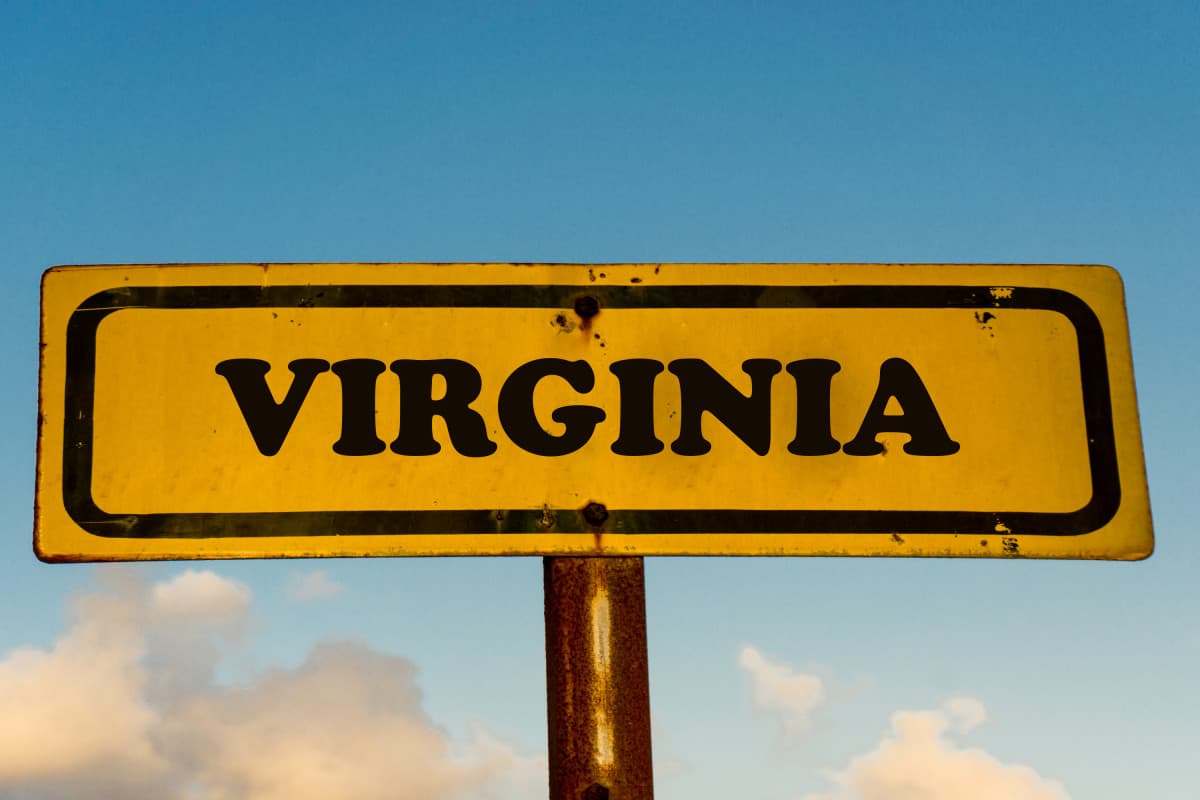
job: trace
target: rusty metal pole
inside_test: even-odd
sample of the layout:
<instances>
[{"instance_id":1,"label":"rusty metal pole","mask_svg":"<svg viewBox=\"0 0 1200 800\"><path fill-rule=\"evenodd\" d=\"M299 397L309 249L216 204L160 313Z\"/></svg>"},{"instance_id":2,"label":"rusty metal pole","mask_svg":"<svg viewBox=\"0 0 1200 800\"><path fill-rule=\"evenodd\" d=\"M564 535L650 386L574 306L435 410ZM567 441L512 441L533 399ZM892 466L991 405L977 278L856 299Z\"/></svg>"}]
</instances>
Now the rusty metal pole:
<instances>
[{"instance_id":1,"label":"rusty metal pole","mask_svg":"<svg viewBox=\"0 0 1200 800\"><path fill-rule=\"evenodd\" d=\"M547 557L544 561L550 800L651 800L653 793L643 558Z\"/></svg>"}]
</instances>

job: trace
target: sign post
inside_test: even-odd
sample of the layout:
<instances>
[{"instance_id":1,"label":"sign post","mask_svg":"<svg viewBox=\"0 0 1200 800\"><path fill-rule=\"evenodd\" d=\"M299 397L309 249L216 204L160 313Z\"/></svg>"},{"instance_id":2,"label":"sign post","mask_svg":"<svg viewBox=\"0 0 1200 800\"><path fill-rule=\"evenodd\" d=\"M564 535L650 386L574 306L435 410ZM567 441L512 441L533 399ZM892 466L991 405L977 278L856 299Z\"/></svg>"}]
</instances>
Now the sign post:
<instances>
[{"instance_id":1,"label":"sign post","mask_svg":"<svg viewBox=\"0 0 1200 800\"><path fill-rule=\"evenodd\" d=\"M227 264L55 267L43 277L35 551L45 561L372 556L522 555L543 557L552 800L639 800L652 796L643 555L925 556L1134 560L1152 553L1153 539L1121 277L1101 266L761 264L489 265L383 264Z\"/></svg>"},{"instance_id":2,"label":"sign post","mask_svg":"<svg viewBox=\"0 0 1200 800\"><path fill-rule=\"evenodd\" d=\"M653 797L650 715L643 562L641 557L615 558L547 557L544 562L550 799L555 800L649 800Z\"/></svg>"}]
</instances>

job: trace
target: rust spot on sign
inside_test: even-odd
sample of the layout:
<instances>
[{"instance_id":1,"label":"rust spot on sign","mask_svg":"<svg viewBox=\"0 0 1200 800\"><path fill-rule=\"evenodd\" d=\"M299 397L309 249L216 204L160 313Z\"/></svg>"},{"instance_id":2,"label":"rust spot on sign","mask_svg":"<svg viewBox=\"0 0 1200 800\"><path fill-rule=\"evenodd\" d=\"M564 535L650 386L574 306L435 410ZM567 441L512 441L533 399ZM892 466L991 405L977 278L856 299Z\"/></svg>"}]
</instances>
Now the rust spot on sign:
<instances>
[{"instance_id":1,"label":"rust spot on sign","mask_svg":"<svg viewBox=\"0 0 1200 800\"><path fill-rule=\"evenodd\" d=\"M573 331L578 327L578 323L571 319L565 311L559 311L551 320L551 326L557 328L560 333L568 333Z\"/></svg>"},{"instance_id":2,"label":"rust spot on sign","mask_svg":"<svg viewBox=\"0 0 1200 800\"><path fill-rule=\"evenodd\" d=\"M987 332L992 339L995 335L991 322L996 319L996 315L989 311L975 311L974 316L975 320L982 330Z\"/></svg>"}]
</instances>

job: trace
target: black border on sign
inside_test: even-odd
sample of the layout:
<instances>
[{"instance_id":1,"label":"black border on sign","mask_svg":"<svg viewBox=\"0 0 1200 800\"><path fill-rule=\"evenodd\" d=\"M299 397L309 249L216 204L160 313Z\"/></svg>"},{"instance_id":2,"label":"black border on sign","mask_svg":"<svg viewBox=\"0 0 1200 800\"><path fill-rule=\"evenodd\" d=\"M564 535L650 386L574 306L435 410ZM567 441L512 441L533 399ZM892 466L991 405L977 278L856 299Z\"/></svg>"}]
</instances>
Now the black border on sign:
<instances>
[{"instance_id":1,"label":"black border on sign","mask_svg":"<svg viewBox=\"0 0 1200 800\"><path fill-rule=\"evenodd\" d=\"M581 295L596 297L602 308L1009 308L1054 311L1068 318L1076 330L1093 494L1087 504L1073 512L976 511L611 509L603 531L610 533L708 534L786 533L791 534L1030 534L1072 536L1096 531L1113 518L1121 502L1104 335L1099 320L1085 301L1063 290L1035 287L937 286L780 286L712 285L694 286L387 285L285 286L144 286L115 288L92 295L73 312L67 324L66 407L63 458L63 496L66 510L80 527L97 536L128 539L359 535L532 533L541 532L588 533L594 529L574 510L556 510L549 525L542 509L505 510L482 509L450 510L114 514L98 508L91 493L96 334L102 319L117 311L130 308L195 309L332 307L345 308L539 308L569 310Z\"/></svg>"}]
</instances>

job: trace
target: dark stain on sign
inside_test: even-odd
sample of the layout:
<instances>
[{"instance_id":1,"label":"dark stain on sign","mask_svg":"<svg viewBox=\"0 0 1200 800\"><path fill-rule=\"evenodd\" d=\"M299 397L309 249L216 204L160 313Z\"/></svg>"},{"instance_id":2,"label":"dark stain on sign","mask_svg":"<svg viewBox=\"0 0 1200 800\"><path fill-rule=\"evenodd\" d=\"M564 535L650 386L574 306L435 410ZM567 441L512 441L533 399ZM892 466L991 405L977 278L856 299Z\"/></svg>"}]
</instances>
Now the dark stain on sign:
<instances>
[{"instance_id":1,"label":"dark stain on sign","mask_svg":"<svg viewBox=\"0 0 1200 800\"><path fill-rule=\"evenodd\" d=\"M569 318L568 313L560 311L554 317L550 324L561 332L570 332L575 330L577 326L576 322Z\"/></svg>"},{"instance_id":2,"label":"dark stain on sign","mask_svg":"<svg viewBox=\"0 0 1200 800\"><path fill-rule=\"evenodd\" d=\"M989 311L984 310L974 312L974 318L982 330L988 332L989 337L994 338L995 334L991 322L996 319L996 315Z\"/></svg>"}]
</instances>

